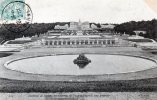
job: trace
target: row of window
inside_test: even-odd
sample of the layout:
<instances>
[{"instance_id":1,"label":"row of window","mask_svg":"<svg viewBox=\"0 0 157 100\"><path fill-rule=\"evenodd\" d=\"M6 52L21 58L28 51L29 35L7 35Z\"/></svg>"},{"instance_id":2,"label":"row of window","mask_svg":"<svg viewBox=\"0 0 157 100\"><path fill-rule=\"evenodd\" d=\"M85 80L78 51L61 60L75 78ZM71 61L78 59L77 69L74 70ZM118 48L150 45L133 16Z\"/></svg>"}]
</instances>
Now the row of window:
<instances>
[{"instance_id":1,"label":"row of window","mask_svg":"<svg viewBox=\"0 0 157 100\"><path fill-rule=\"evenodd\" d=\"M70 44L74 45L77 44L75 45L83 44L87 45L98 44L104 44L102 45L111 44L115 44L115 40L106 40L108 41L104 40L94 41L89 41L89 42L88 44L88 40L84 40L86 41L46 41L45 45L70 45Z\"/></svg>"}]
</instances>

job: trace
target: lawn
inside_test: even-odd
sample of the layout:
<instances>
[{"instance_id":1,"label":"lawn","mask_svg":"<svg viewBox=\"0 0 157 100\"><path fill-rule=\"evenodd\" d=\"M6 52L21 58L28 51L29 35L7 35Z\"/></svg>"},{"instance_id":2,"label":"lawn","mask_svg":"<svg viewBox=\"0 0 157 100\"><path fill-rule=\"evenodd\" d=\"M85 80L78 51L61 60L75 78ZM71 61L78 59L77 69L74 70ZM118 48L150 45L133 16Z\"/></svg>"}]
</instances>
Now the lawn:
<instances>
[{"instance_id":1,"label":"lawn","mask_svg":"<svg viewBox=\"0 0 157 100\"><path fill-rule=\"evenodd\" d=\"M0 58L5 57L12 55L12 53L0 53Z\"/></svg>"},{"instance_id":2,"label":"lawn","mask_svg":"<svg viewBox=\"0 0 157 100\"><path fill-rule=\"evenodd\" d=\"M37 81L21 81L4 79L0 79L0 92L14 93L18 93L25 92L23 93L38 92L44 93L53 92L140 92L150 92L157 91L157 79L146 79L142 80L124 81L112 81L90 82L61 82Z\"/></svg>"}]
</instances>

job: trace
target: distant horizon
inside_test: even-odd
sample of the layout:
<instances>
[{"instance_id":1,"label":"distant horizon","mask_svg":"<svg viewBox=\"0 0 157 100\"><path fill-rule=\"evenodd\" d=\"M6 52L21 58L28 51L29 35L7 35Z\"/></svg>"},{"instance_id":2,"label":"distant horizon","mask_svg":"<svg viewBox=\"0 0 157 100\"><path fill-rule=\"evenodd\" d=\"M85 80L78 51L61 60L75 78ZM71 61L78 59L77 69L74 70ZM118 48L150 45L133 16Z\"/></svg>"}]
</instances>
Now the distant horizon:
<instances>
[{"instance_id":1,"label":"distant horizon","mask_svg":"<svg viewBox=\"0 0 157 100\"><path fill-rule=\"evenodd\" d=\"M100 24L121 24L133 21L137 22L144 21L150 21L155 19L156 21L157 19L157 18L152 18L154 19L142 20L137 20L139 21L132 20L120 23L113 23L115 22L109 23L105 23L99 22L85 21L80 21L83 22L95 23ZM79 22L77 21L56 21L54 22L32 22L35 23L54 23L61 22L62 23L63 22L65 23L68 22L66 23L71 22Z\"/></svg>"},{"instance_id":2,"label":"distant horizon","mask_svg":"<svg viewBox=\"0 0 157 100\"><path fill-rule=\"evenodd\" d=\"M144 21L150 21L155 19L156 21L157 19L157 18L153 18L153 19L144 20L140 20L138 21L132 20L120 23L113 23L115 22L109 23L105 23L99 22L85 21L80 21L82 22L86 22L100 24L121 24L133 21L137 22ZM79 20L78 18L78 21L62 21L48 22L32 22L32 24L39 23L37 24L44 23L58 23L56 22L60 23L64 23L73 22L78 22ZM0 19L0 24L3 24L1 21Z\"/></svg>"}]
</instances>

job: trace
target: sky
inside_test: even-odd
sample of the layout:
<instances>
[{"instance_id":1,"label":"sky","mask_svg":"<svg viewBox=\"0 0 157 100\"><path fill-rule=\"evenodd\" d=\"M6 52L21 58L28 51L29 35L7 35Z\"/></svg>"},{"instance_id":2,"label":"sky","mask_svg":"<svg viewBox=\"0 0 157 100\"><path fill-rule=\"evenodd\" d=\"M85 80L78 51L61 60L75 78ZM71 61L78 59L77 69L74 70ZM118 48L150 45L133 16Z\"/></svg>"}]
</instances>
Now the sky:
<instances>
[{"instance_id":1,"label":"sky","mask_svg":"<svg viewBox=\"0 0 157 100\"><path fill-rule=\"evenodd\" d=\"M154 11L146 1L149 1L147 0L25 0L25 1L31 8L33 12L33 22L47 23L52 22L60 22L79 21L77 20L81 19L81 21L86 21L100 23L121 23L129 21L136 21L147 20L151 20L155 18L157 19L157 12Z\"/></svg>"}]
</instances>

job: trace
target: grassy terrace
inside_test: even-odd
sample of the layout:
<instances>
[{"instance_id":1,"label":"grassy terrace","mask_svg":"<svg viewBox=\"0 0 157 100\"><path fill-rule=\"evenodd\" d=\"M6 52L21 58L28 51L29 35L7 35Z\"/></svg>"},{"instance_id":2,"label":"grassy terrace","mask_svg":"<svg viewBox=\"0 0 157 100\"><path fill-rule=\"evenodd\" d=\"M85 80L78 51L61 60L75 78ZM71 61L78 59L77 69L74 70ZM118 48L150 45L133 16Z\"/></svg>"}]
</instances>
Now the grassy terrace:
<instances>
[{"instance_id":1,"label":"grassy terrace","mask_svg":"<svg viewBox=\"0 0 157 100\"><path fill-rule=\"evenodd\" d=\"M0 53L0 58L5 57L12 55L12 53Z\"/></svg>"},{"instance_id":2,"label":"grassy terrace","mask_svg":"<svg viewBox=\"0 0 157 100\"><path fill-rule=\"evenodd\" d=\"M78 82L72 81L74 82L60 81L28 81L12 80L8 79L0 78L0 92L9 93L27 92L25 93L34 92L41 92L45 93L50 92L87 92L139 92L137 91L148 92L157 91L157 78L146 79L132 80L126 80L108 81L100 81L82 82ZM87 51L94 53L96 49L92 51L91 49L85 49L83 52L82 49L77 49L77 51L75 50L73 50L74 53L79 52L77 53L84 52L89 52ZM49 50L43 52L50 53L51 52L62 53L60 52L64 53L65 51L60 49L60 51L57 49L53 49L53 51ZM17 53L20 55L25 55L29 54L26 52L33 52L35 51L33 50L29 50L27 51L23 51L26 53ZM105 53L109 51L106 49L98 49L97 52L102 53L102 52ZM11 54L4 53L0 53L0 57L8 56ZM130 53L136 54L136 51L131 50L126 52L129 54ZM37 55L42 53L42 50L40 50L40 53L37 49L35 54L33 55ZM70 52L70 49L66 49L66 52ZM119 50L115 53L121 53L121 51ZM153 56L146 53L143 54L146 55L151 56ZM112 53L112 50L109 52Z\"/></svg>"},{"instance_id":3,"label":"grassy terrace","mask_svg":"<svg viewBox=\"0 0 157 100\"><path fill-rule=\"evenodd\" d=\"M90 82L52 82L34 81L21 81L4 79L0 79L0 92L7 92L11 93L20 92L27 92L25 93L34 92L41 92L45 93L50 92L88 92L86 91L91 92L139 92L137 91L148 92L157 91L157 79L147 79L141 80L123 81L114 81Z\"/></svg>"}]
</instances>

